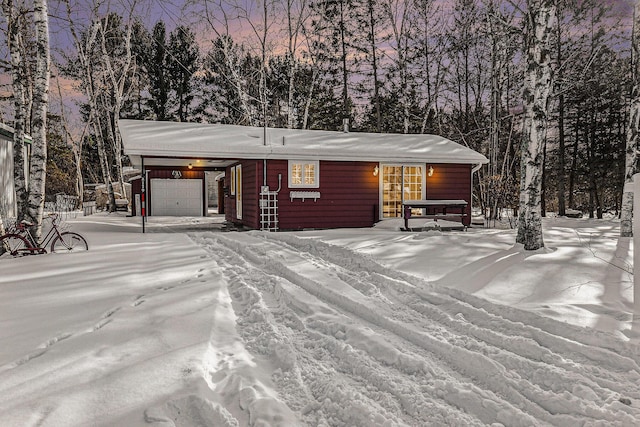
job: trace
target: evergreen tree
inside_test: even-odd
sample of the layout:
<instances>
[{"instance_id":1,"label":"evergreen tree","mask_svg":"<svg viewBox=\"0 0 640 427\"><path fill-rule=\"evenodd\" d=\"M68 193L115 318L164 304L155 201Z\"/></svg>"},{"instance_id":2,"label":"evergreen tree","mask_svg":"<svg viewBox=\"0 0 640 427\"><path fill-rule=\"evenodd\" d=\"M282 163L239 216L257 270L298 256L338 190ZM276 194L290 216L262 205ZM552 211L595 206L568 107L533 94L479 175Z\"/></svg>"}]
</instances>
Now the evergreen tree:
<instances>
[{"instance_id":1,"label":"evergreen tree","mask_svg":"<svg viewBox=\"0 0 640 427\"><path fill-rule=\"evenodd\" d=\"M166 37L166 29L163 21L159 21L153 28L149 54L145 56L146 62L145 67L148 73L149 85L148 89L151 96L149 103L157 121L165 121L170 119L168 108L168 104L170 85L170 80L168 76L168 68Z\"/></svg>"},{"instance_id":2,"label":"evergreen tree","mask_svg":"<svg viewBox=\"0 0 640 427\"><path fill-rule=\"evenodd\" d=\"M195 39L195 35L188 27L180 26L170 33L168 49L169 54L167 58L170 86L174 93L176 99L175 103L177 108L176 115L178 120L182 122L188 121L189 115L189 108L194 98L193 87L193 77L199 66L199 49Z\"/></svg>"}]
</instances>

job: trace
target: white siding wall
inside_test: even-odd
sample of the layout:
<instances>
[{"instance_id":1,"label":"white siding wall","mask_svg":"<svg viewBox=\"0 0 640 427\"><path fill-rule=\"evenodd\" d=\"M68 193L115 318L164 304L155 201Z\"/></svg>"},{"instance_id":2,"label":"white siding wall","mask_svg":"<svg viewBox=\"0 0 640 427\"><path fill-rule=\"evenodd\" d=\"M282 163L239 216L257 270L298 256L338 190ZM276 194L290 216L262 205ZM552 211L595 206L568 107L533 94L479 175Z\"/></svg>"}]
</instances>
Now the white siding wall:
<instances>
[{"instance_id":1,"label":"white siding wall","mask_svg":"<svg viewBox=\"0 0 640 427\"><path fill-rule=\"evenodd\" d=\"M0 135L0 215L4 218L11 217L15 217L16 213L16 204L14 182L13 159L13 141L5 138L4 136Z\"/></svg>"}]
</instances>

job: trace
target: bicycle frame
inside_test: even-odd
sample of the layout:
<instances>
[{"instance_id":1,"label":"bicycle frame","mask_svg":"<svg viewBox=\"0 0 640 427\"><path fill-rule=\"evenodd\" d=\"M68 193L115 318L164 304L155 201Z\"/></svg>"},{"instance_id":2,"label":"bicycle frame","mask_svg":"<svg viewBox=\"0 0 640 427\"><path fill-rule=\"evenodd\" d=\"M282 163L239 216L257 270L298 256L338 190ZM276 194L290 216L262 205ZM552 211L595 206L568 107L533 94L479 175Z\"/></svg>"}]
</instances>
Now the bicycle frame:
<instances>
[{"instance_id":1,"label":"bicycle frame","mask_svg":"<svg viewBox=\"0 0 640 427\"><path fill-rule=\"evenodd\" d=\"M28 251L32 253L46 253L46 247L50 244L54 237L61 235L57 225L58 215L53 214L46 217L51 219L51 227L48 231L43 239L41 239L42 244L38 245L35 241L35 239L31 233L27 225L21 223L17 225L17 230L18 234L24 235L31 245L31 248L25 248L22 250Z\"/></svg>"}]
</instances>

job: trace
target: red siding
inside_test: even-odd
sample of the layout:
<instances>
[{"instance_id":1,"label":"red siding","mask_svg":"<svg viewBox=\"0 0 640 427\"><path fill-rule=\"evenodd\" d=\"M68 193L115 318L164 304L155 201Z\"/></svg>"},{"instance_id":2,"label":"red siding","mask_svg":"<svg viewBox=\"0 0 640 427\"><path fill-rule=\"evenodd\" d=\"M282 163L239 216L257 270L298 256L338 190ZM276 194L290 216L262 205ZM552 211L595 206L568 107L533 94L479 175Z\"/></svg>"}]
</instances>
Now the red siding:
<instances>
[{"instance_id":1,"label":"red siding","mask_svg":"<svg viewBox=\"0 0 640 427\"><path fill-rule=\"evenodd\" d=\"M301 189L288 187L288 160L269 160L267 164L267 184L273 192L278 188L278 175L281 175L281 187L278 199L279 207L279 228L283 230L296 230L308 228L328 228L371 227L379 218L379 178L373 175L374 168L379 163L369 162L354 162L320 161L320 188ZM225 197L225 214L227 220L251 228L260 229L259 206L259 194L263 179L263 161L242 161L243 181L243 220L236 220L236 201L229 191ZM471 165L432 164L434 171L433 176L427 178L427 199L461 199L471 202ZM292 199L288 196L290 191L320 191L320 198L316 201L310 200ZM226 172L225 186L230 186L230 166ZM469 225L471 209L469 204L465 224Z\"/></svg>"},{"instance_id":2,"label":"red siding","mask_svg":"<svg viewBox=\"0 0 640 427\"><path fill-rule=\"evenodd\" d=\"M281 175L281 187L278 199L279 219L279 228L283 230L292 230L313 228L371 227L378 218L379 195L378 190L378 177L373 176L373 171L377 163L352 162L338 162L320 161L320 188L312 189L288 188L288 160L269 160L267 166L267 183L272 191L277 190L279 182L277 176ZM263 179L262 162L243 161L242 165L243 171L243 217L242 224L251 228L260 228L259 207L259 194ZM296 199L290 200L289 191L319 191L321 195L317 201ZM228 196L225 204L226 220L238 222L235 218L235 196ZM229 168L226 174L231 174Z\"/></svg>"},{"instance_id":3,"label":"red siding","mask_svg":"<svg viewBox=\"0 0 640 427\"><path fill-rule=\"evenodd\" d=\"M378 218L379 193L378 188L378 177L373 176L373 170L377 163L359 162L342 162L320 161L320 186L316 189L308 189L288 188L288 161L273 161L268 163L268 184L273 190L278 188L278 174L282 174L282 186L279 196L279 223L282 230L313 228L371 227ZM290 200L289 191L320 191L320 197L317 201L296 199Z\"/></svg>"},{"instance_id":4,"label":"red siding","mask_svg":"<svg viewBox=\"0 0 640 427\"><path fill-rule=\"evenodd\" d=\"M470 225L471 219L471 165L457 164L431 164L426 167L433 166L434 172L431 177L427 176L426 195L426 199L459 199L466 200L468 203L466 212L467 216L464 220L465 225Z\"/></svg>"},{"instance_id":5,"label":"red siding","mask_svg":"<svg viewBox=\"0 0 640 427\"><path fill-rule=\"evenodd\" d=\"M230 166L226 169L225 176L225 187L227 187L227 191L225 191L225 219L236 224L241 224L250 228L259 229L259 197L260 187L262 180L262 161L246 160ZM240 164L242 167L242 219L237 219L236 196L231 194L231 167Z\"/></svg>"}]
</instances>

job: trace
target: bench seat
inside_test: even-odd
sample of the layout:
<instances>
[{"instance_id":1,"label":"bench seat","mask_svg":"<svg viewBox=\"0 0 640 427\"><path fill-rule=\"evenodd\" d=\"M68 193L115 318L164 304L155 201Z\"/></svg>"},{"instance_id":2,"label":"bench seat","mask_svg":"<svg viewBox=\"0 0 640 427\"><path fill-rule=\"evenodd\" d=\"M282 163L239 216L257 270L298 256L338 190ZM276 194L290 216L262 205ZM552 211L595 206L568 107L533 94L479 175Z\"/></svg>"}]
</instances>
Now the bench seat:
<instances>
[{"instance_id":1,"label":"bench seat","mask_svg":"<svg viewBox=\"0 0 640 427\"><path fill-rule=\"evenodd\" d=\"M460 221L466 231L466 226L463 219L468 216L465 211L468 205L467 201L459 199L432 199L430 200L407 200L402 203L403 207L405 230L410 230L409 225L409 220L412 216L410 211L417 208L423 210L423 215L414 217L424 219L432 219L436 222L438 219L449 220L456 220Z\"/></svg>"}]
</instances>

